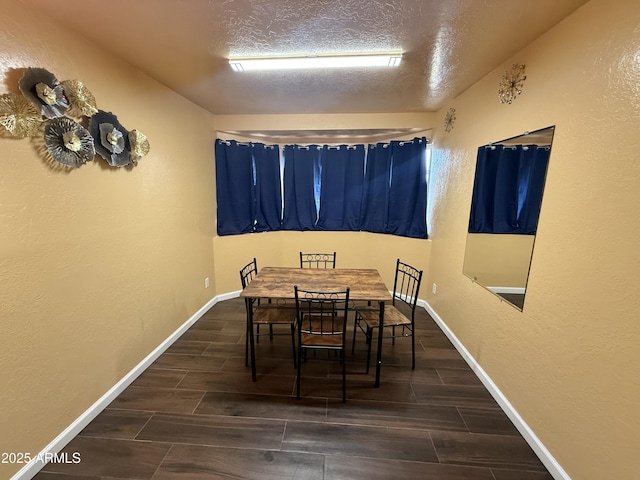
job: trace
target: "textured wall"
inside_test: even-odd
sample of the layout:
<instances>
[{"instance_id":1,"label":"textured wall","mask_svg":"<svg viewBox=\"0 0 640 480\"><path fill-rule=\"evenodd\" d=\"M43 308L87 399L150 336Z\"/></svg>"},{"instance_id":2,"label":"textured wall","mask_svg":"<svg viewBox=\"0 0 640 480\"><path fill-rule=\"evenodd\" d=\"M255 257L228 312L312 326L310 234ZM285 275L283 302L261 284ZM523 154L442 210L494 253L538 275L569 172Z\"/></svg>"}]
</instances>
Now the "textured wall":
<instances>
[{"instance_id":1,"label":"textured wall","mask_svg":"<svg viewBox=\"0 0 640 480\"><path fill-rule=\"evenodd\" d=\"M449 106L456 108L457 120L451 133L436 131L431 194L432 243L429 282L438 282L438 294L427 299L574 480L637 479L640 471L638 452L640 372L640 257L638 253L640 190L640 114L640 3L621 0L593 0L441 110L442 118ZM463 276L462 268L477 146L551 125L556 127L524 310L522 314ZM509 106L497 101L498 83L513 62L526 64L527 76L523 93Z\"/></svg>"},{"instance_id":2,"label":"textured wall","mask_svg":"<svg viewBox=\"0 0 640 480\"><path fill-rule=\"evenodd\" d=\"M81 79L94 94L100 108L113 111L125 127L141 129L150 139L151 151L135 169L113 169L97 161L72 171L53 169L38 156L29 141L0 137L2 173L0 177L0 327L0 451L37 453L213 296L215 285L205 291L204 277L214 277L211 238L214 233L215 211L212 116L137 71L27 10L20 2L3 1L0 22L0 92L18 92L17 83L25 66L45 67L61 79ZM0 464L0 478L9 478L21 465Z\"/></svg>"},{"instance_id":3,"label":"textured wall","mask_svg":"<svg viewBox=\"0 0 640 480\"><path fill-rule=\"evenodd\" d=\"M363 232L300 232L280 231L246 235L215 237L214 242L216 281L220 293L241 290L239 272L240 268L256 257L259 269L265 266L299 266L299 252L337 252L337 268L375 268L379 270L387 286L391 289L393 285L396 262L398 257L426 273L429 263L431 241ZM420 289L420 298L426 298L426 285Z\"/></svg>"}]
</instances>

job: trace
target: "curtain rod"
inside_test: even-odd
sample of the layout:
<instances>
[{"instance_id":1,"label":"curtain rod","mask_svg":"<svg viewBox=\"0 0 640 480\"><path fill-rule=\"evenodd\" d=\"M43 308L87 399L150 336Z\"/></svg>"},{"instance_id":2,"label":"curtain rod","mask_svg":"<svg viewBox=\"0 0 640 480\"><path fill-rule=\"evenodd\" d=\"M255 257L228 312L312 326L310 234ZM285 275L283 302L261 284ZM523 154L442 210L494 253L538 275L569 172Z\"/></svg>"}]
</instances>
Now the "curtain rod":
<instances>
[{"instance_id":1,"label":"curtain rod","mask_svg":"<svg viewBox=\"0 0 640 480\"><path fill-rule=\"evenodd\" d=\"M321 145L316 143L308 144L291 144L285 143L284 146L292 146L308 150L312 147L316 147L317 149L321 149L325 146L330 149L340 149L343 145L348 149L357 149L358 145L367 146L374 148L379 145L384 148L388 148L392 142L397 142L402 146L406 144L410 144L417 140L419 144L424 142L427 146L430 142L426 137L416 137L411 140L394 140L387 142L370 143L366 144L362 143L348 144L342 144L338 145L334 144L323 144ZM279 148L280 144L265 144L261 142L244 142L236 140L229 140L217 138L216 141L222 142L229 146L234 142L238 145L243 146L248 146L261 145L265 148Z\"/></svg>"},{"instance_id":2,"label":"curtain rod","mask_svg":"<svg viewBox=\"0 0 640 480\"><path fill-rule=\"evenodd\" d=\"M493 143L495 144L484 145L484 148L489 148L494 149L498 146L503 146L504 148L517 149L517 147L522 147L525 151L531 146L542 148L549 149L551 148L551 144L547 143L542 144L534 143L517 144L513 144Z\"/></svg>"},{"instance_id":3,"label":"curtain rod","mask_svg":"<svg viewBox=\"0 0 640 480\"><path fill-rule=\"evenodd\" d=\"M546 130L551 130L551 138L555 130L555 126L550 126L546 127L532 131L526 131L522 134L513 136L505 139L487 144L488 146L493 145L499 145L514 139L528 135L534 135L538 133L542 132ZM550 145L552 142L546 142L538 145ZM537 144L534 142L528 142L528 144Z\"/></svg>"}]
</instances>

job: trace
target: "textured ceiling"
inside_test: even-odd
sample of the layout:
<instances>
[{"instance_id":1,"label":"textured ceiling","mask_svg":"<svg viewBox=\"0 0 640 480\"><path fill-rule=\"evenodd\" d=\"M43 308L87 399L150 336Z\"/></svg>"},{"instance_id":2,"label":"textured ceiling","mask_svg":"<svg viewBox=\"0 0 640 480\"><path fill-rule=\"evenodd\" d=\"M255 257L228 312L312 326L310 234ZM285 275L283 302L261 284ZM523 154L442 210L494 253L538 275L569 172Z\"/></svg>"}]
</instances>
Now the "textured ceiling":
<instances>
[{"instance_id":1,"label":"textured ceiling","mask_svg":"<svg viewBox=\"0 0 640 480\"><path fill-rule=\"evenodd\" d=\"M127 61L157 80L215 114L318 113L372 113L437 111L446 102L462 92L587 1L584 0L142 0L21 0ZM226 60L230 56L293 55L391 51L405 51L400 68L376 69L233 73Z\"/></svg>"}]
</instances>

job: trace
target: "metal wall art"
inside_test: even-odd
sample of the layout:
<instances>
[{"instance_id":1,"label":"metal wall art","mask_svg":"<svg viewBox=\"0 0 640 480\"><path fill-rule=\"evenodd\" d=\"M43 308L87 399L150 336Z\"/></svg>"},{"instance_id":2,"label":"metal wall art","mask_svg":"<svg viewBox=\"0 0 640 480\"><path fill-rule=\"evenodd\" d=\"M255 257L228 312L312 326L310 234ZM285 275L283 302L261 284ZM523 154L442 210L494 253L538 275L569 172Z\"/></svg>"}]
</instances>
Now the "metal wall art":
<instances>
[{"instance_id":1,"label":"metal wall art","mask_svg":"<svg viewBox=\"0 0 640 480\"><path fill-rule=\"evenodd\" d=\"M94 140L88 130L78 123L67 117L62 116L46 122L44 129L44 138L47 148L55 160L64 165L76 168L93 159L95 155Z\"/></svg>"},{"instance_id":2,"label":"metal wall art","mask_svg":"<svg viewBox=\"0 0 640 480\"><path fill-rule=\"evenodd\" d=\"M17 94L9 93L0 96L0 123L7 131L10 135L20 138L25 138L34 135L42 123L42 118L41 114L31 102L23 96Z\"/></svg>"},{"instance_id":3,"label":"metal wall art","mask_svg":"<svg viewBox=\"0 0 640 480\"><path fill-rule=\"evenodd\" d=\"M513 64L511 71L507 71L503 76L499 86L498 95L500 102L503 103L511 104L516 97L522 93L523 84L527 77L524 75L525 69L525 65Z\"/></svg>"},{"instance_id":4,"label":"metal wall art","mask_svg":"<svg viewBox=\"0 0 640 480\"><path fill-rule=\"evenodd\" d=\"M9 93L0 95L0 123L11 136L21 138L43 136L47 155L57 162L68 167L77 168L94 159L96 153L114 167L129 165L137 165L139 159L149 152L150 146L146 136L137 130L129 131L122 126L115 115L98 109L94 97L81 81L67 80L61 82L50 72L42 68L27 68L19 83L19 88L23 95Z\"/></svg>"},{"instance_id":5,"label":"metal wall art","mask_svg":"<svg viewBox=\"0 0 640 480\"><path fill-rule=\"evenodd\" d=\"M130 144L130 157L132 164L137 165L139 159L147 155L150 149L150 145L148 140L146 136L141 132L135 129L130 131L128 136Z\"/></svg>"},{"instance_id":6,"label":"metal wall art","mask_svg":"<svg viewBox=\"0 0 640 480\"><path fill-rule=\"evenodd\" d=\"M56 77L53 74L42 68L28 68L19 83L19 87L24 96L30 100L40 111L42 115L49 119L55 118L64 115L69 106L68 101L64 94L63 89Z\"/></svg>"},{"instance_id":7,"label":"metal wall art","mask_svg":"<svg viewBox=\"0 0 640 480\"><path fill-rule=\"evenodd\" d=\"M75 80L67 80L61 82L64 93L69 100L70 104L69 115L73 117L79 117L83 116L90 117L98 112L95 99L92 93L84 86L82 82Z\"/></svg>"},{"instance_id":8,"label":"metal wall art","mask_svg":"<svg viewBox=\"0 0 640 480\"><path fill-rule=\"evenodd\" d=\"M446 114L444 119L445 131L449 132L453 129L453 125L456 119L455 113L455 109L454 108L450 108Z\"/></svg>"},{"instance_id":9,"label":"metal wall art","mask_svg":"<svg viewBox=\"0 0 640 480\"><path fill-rule=\"evenodd\" d=\"M89 130L95 141L96 152L112 166L122 166L130 163L130 144L128 138L128 132L119 122L116 116L109 112L100 111L91 117L89 126Z\"/></svg>"}]
</instances>

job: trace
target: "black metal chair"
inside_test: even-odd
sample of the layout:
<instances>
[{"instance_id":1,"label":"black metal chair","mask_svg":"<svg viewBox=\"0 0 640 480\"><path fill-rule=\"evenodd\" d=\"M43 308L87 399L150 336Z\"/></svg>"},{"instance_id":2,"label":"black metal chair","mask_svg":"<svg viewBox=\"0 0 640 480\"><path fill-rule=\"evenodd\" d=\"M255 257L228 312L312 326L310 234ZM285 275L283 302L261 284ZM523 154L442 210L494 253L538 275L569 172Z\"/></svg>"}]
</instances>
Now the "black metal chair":
<instances>
[{"instance_id":1,"label":"black metal chair","mask_svg":"<svg viewBox=\"0 0 640 480\"><path fill-rule=\"evenodd\" d=\"M390 326L393 345L396 337L411 337L412 345L412 369L415 369L415 338L414 333L416 305L423 272L397 259L392 300L391 304L386 302L384 312L384 329ZM357 327L365 333L368 346L366 370L368 374L370 361L373 335L373 330L379 327L379 309L366 307L362 308L356 308L354 328L352 343L352 352L355 348ZM410 311L408 316L397 307ZM401 332L396 335L396 328L401 328Z\"/></svg>"},{"instance_id":2,"label":"black metal chair","mask_svg":"<svg viewBox=\"0 0 640 480\"><path fill-rule=\"evenodd\" d=\"M255 327L254 337L258 344L260 336L265 334L260 334L260 325L269 325L269 336L272 340L274 335L283 335L286 333L273 333L273 326L282 324L289 325L291 331L285 334L291 335L293 352L294 367L297 365L295 341L296 311L292 308L284 308L271 303L268 299L261 299L245 298L245 305L247 312L246 338L245 341L245 365L248 366L248 356L250 332L249 327L249 315L252 315L252 322ZM252 261L240 269L240 277L243 290L255 276L258 272L257 262L255 258Z\"/></svg>"},{"instance_id":3,"label":"black metal chair","mask_svg":"<svg viewBox=\"0 0 640 480\"><path fill-rule=\"evenodd\" d=\"M300 268L336 268L336 252L330 253L306 253L300 252Z\"/></svg>"},{"instance_id":4,"label":"black metal chair","mask_svg":"<svg viewBox=\"0 0 640 480\"><path fill-rule=\"evenodd\" d=\"M258 271L257 262L255 257L253 260L243 267L241 268L240 273L240 277L243 290L249 282L257 275Z\"/></svg>"},{"instance_id":5,"label":"black metal chair","mask_svg":"<svg viewBox=\"0 0 640 480\"><path fill-rule=\"evenodd\" d=\"M346 327L349 297L349 287L342 291L330 292L325 292L302 290L295 286L294 290L296 302L298 342L297 359L297 385L296 396L300 400L301 380L301 367L303 356L308 350L315 350L322 349L341 353L339 357L342 364L342 401L346 402L346 359L344 354L345 348Z\"/></svg>"},{"instance_id":6,"label":"black metal chair","mask_svg":"<svg viewBox=\"0 0 640 480\"><path fill-rule=\"evenodd\" d=\"M243 290L258 272L257 262L254 256L253 260L243 267L240 271L240 276L242 288ZM260 337L259 328L259 323L257 326L256 338L256 342L259 343L259 335ZM272 327L270 327L270 338L272 338L273 332ZM258 299L255 305L258 306L260 305L261 299ZM247 337L247 346L248 344L248 335Z\"/></svg>"}]
</instances>

